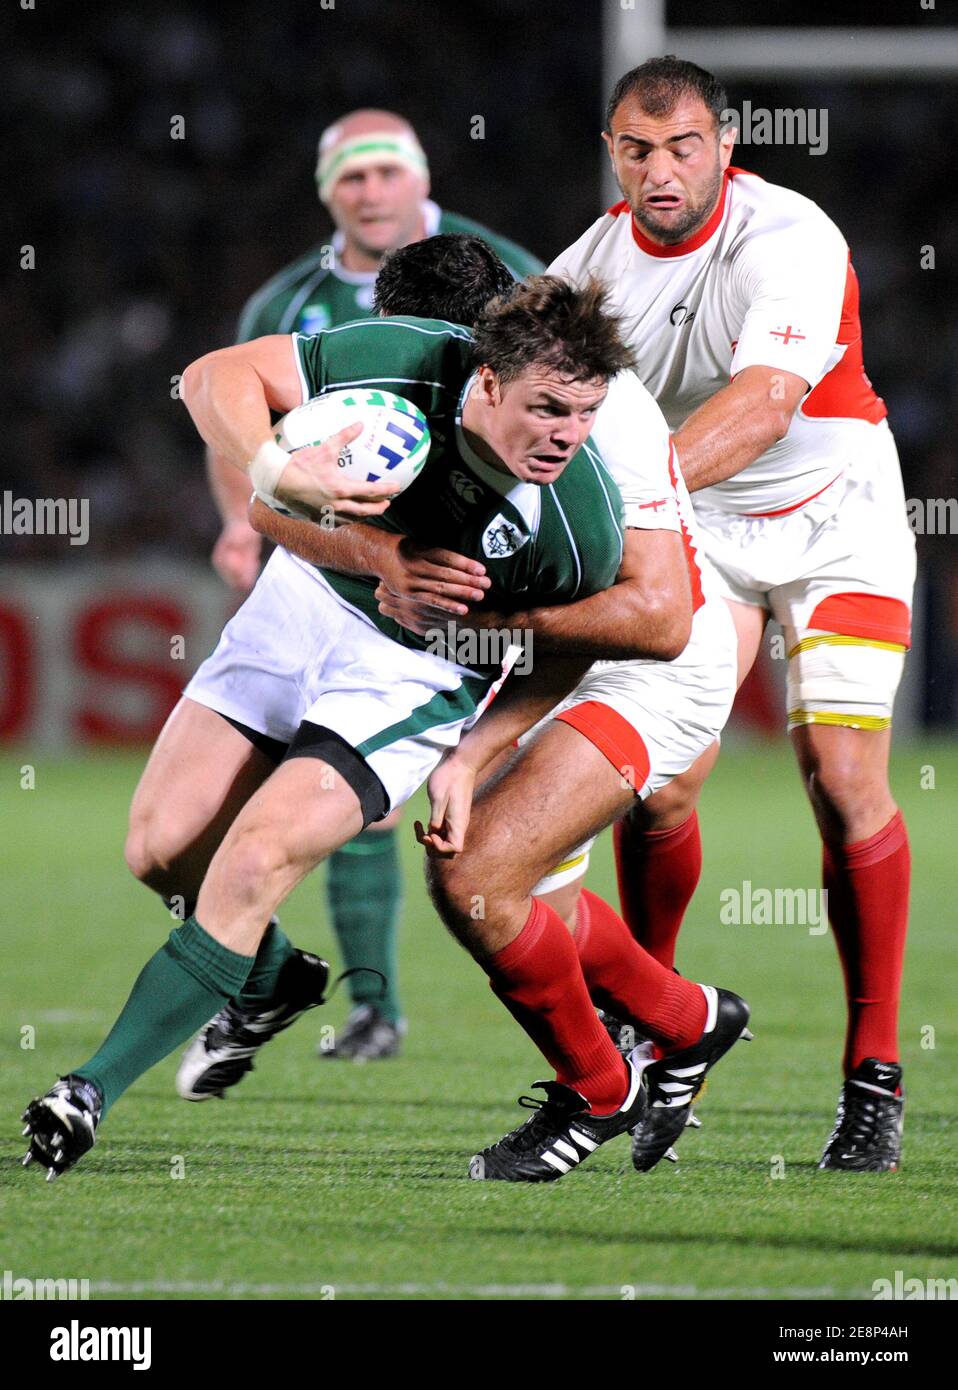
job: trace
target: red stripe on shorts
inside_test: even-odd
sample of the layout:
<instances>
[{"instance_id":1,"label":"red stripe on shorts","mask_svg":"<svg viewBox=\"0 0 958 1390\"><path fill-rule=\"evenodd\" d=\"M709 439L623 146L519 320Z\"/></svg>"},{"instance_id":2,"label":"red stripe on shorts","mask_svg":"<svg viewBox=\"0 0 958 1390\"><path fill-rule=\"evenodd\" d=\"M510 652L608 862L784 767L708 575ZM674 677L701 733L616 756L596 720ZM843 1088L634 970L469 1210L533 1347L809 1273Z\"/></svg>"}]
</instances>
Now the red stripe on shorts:
<instances>
[{"instance_id":1,"label":"red stripe on shorts","mask_svg":"<svg viewBox=\"0 0 958 1390\"><path fill-rule=\"evenodd\" d=\"M572 726L589 739L611 763L636 793L640 792L648 778L650 770L650 759L646 745L637 730L621 715L609 706L598 701L585 701L557 714L555 718Z\"/></svg>"},{"instance_id":2,"label":"red stripe on shorts","mask_svg":"<svg viewBox=\"0 0 958 1390\"><path fill-rule=\"evenodd\" d=\"M911 643L911 615L907 604L898 599L864 592L848 592L830 595L818 604L807 621L807 628L897 643L909 647Z\"/></svg>"}]
</instances>

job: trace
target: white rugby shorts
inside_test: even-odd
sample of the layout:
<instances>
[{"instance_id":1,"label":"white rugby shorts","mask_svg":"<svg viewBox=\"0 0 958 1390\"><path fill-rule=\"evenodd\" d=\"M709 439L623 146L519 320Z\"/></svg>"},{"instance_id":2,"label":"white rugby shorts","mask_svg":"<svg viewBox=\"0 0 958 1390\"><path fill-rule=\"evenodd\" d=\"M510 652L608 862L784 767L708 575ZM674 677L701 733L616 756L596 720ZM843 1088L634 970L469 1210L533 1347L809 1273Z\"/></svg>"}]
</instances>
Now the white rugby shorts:
<instances>
[{"instance_id":1,"label":"white rugby shorts","mask_svg":"<svg viewBox=\"0 0 958 1390\"><path fill-rule=\"evenodd\" d=\"M535 728L539 729L554 718L571 725L598 748L639 798L643 800L689 769L720 735L730 713L736 687L736 635L728 608L721 598L710 597L694 616L691 637L684 651L673 661L642 660L594 663L573 692ZM533 894L546 894L584 875L594 838L579 846L536 885ZM532 737L534 728L519 743Z\"/></svg>"},{"instance_id":2,"label":"white rugby shorts","mask_svg":"<svg viewBox=\"0 0 958 1390\"><path fill-rule=\"evenodd\" d=\"M280 742L290 743L303 720L332 729L362 756L383 784L391 807L398 807L423 784L443 755L475 721L500 682L426 652L405 647L381 633L370 621L342 603L314 569L277 548L248 598L224 629L217 647L187 685L183 695Z\"/></svg>"},{"instance_id":3,"label":"white rugby shorts","mask_svg":"<svg viewBox=\"0 0 958 1390\"><path fill-rule=\"evenodd\" d=\"M842 476L810 502L783 515L745 516L694 503L702 544L716 574L722 594L731 601L763 608L782 625L789 662L787 703L789 728L813 722L868 729L887 728L910 637L911 606L915 575L915 541L907 517L897 450L886 421L876 424L848 422L859 435L858 449Z\"/></svg>"}]
</instances>

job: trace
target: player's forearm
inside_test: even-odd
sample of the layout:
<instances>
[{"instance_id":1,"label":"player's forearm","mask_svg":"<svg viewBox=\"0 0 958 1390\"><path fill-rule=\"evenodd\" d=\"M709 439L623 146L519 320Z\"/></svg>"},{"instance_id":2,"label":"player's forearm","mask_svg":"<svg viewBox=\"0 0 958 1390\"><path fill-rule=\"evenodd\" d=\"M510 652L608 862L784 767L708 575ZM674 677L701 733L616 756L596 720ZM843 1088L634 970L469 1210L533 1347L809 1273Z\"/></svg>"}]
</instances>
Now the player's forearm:
<instances>
[{"instance_id":1,"label":"player's forearm","mask_svg":"<svg viewBox=\"0 0 958 1390\"><path fill-rule=\"evenodd\" d=\"M498 695L458 746L453 756L479 772L556 707L577 685L591 665L591 659L580 656L545 656L537 654L528 675L510 674Z\"/></svg>"},{"instance_id":2,"label":"player's forearm","mask_svg":"<svg viewBox=\"0 0 958 1390\"><path fill-rule=\"evenodd\" d=\"M257 497L249 507L249 519L254 529L292 553L310 562L348 575L379 578L386 567L386 559L399 543L400 536L360 522L334 528L312 522L284 516L268 507Z\"/></svg>"},{"instance_id":3,"label":"player's forearm","mask_svg":"<svg viewBox=\"0 0 958 1390\"><path fill-rule=\"evenodd\" d=\"M692 612L687 576L684 572L669 586L646 586L636 579L624 580L603 591L575 603L535 609L509 616L512 627L533 631L536 652L555 654L580 654L594 660L673 659L679 655L688 641Z\"/></svg>"},{"instance_id":4,"label":"player's forearm","mask_svg":"<svg viewBox=\"0 0 958 1390\"><path fill-rule=\"evenodd\" d=\"M206 469L210 490L222 522L227 525L233 522L246 520L251 494L249 479L224 457L207 447L206 452Z\"/></svg>"},{"instance_id":5,"label":"player's forearm","mask_svg":"<svg viewBox=\"0 0 958 1390\"><path fill-rule=\"evenodd\" d=\"M212 451L245 474L251 461L262 444L271 439L271 416L262 379L252 366L227 352L213 352L190 364L182 376L181 396L201 437Z\"/></svg>"},{"instance_id":6,"label":"player's forearm","mask_svg":"<svg viewBox=\"0 0 958 1390\"><path fill-rule=\"evenodd\" d=\"M773 399L767 378L747 382L738 376L732 383L718 392L690 415L673 438L687 488L692 492L733 477L751 464L787 432L794 408L789 401Z\"/></svg>"}]
</instances>

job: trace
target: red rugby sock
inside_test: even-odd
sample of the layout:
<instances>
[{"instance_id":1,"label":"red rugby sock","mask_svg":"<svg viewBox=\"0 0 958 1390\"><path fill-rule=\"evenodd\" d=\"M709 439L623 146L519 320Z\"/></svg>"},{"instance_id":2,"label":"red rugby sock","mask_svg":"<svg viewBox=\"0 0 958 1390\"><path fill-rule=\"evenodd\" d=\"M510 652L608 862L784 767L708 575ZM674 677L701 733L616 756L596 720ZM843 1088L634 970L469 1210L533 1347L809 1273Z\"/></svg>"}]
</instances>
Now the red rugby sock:
<instances>
[{"instance_id":1,"label":"red rugby sock","mask_svg":"<svg viewBox=\"0 0 958 1390\"><path fill-rule=\"evenodd\" d=\"M528 919L518 937L484 964L493 990L557 1072L557 1079L585 1096L595 1114L610 1114L620 1107L629 1089L628 1070L596 1015L570 933L556 911L534 898Z\"/></svg>"},{"instance_id":2,"label":"red rugby sock","mask_svg":"<svg viewBox=\"0 0 958 1390\"><path fill-rule=\"evenodd\" d=\"M614 824L613 835L619 892L623 918L636 941L661 964L671 969L674 963L675 945L685 912L698 884L701 870L702 852L697 813L693 812L680 826L663 830L647 830L634 823L631 817L624 817Z\"/></svg>"},{"instance_id":3,"label":"red rugby sock","mask_svg":"<svg viewBox=\"0 0 958 1390\"><path fill-rule=\"evenodd\" d=\"M587 889L581 890L578 921L574 941L593 1003L621 1020L635 1025L639 1031L670 1052L696 1043L705 1025L708 1007L701 987L666 968L640 947L611 906Z\"/></svg>"},{"instance_id":4,"label":"red rugby sock","mask_svg":"<svg viewBox=\"0 0 958 1390\"><path fill-rule=\"evenodd\" d=\"M892 1063L898 1060L897 1018L908 909L910 874L910 854L907 830L900 811L875 835L853 844L823 846L823 877L828 896L828 912L843 968L848 1006L848 1024L844 1060L846 1076L868 1057Z\"/></svg>"}]
</instances>

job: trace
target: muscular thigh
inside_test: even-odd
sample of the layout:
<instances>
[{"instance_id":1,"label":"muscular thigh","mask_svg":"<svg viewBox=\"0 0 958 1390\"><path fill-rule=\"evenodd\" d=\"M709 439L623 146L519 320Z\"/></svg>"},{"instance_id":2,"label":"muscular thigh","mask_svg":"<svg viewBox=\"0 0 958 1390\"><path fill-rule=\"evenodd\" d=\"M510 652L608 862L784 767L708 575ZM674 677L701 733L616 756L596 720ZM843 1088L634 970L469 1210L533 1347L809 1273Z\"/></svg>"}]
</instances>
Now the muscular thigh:
<instances>
[{"instance_id":1,"label":"muscular thigh","mask_svg":"<svg viewBox=\"0 0 958 1390\"><path fill-rule=\"evenodd\" d=\"M200 889L196 911L205 928L225 945L243 954L254 954L270 915L319 862L362 830L363 818L358 795L334 767L315 757L295 757L283 763L252 796L237 816L217 850Z\"/></svg>"},{"instance_id":2,"label":"muscular thigh","mask_svg":"<svg viewBox=\"0 0 958 1390\"><path fill-rule=\"evenodd\" d=\"M635 800L632 788L598 749L573 727L554 720L527 746L479 789L474 806L465 850L457 862L460 872L474 871L490 886L494 883L526 895L543 875L579 844L615 820Z\"/></svg>"},{"instance_id":3,"label":"muscular thigh","mask_svg":"<svg viewBox=\"0 0 958 1390\"><path fill-rule=\"evenodd\" d=\"M268 843L282 859L313 866L326 855L361 831L363 819L357 794L344 776L318 757L291 757L279 766L250 798L237 817L224 841L221 854L228 853L230 846L245 837Z\"/></svg>"},{"instance_id":4,"label":"muscular thigh","mask_svg":"<svg viewBox=\"0 0 958 1390\"><path fill-rule=\"evenodd\" d=\"M185 697L177 705L157 739L133 797L130 816L132 827L152 826L162 840L167 853L175 854L178 846L184 850L208 839L214 848L245 803L275 769L276 762L260 750L218 713Z\"/></svg>"}]
</instances>

